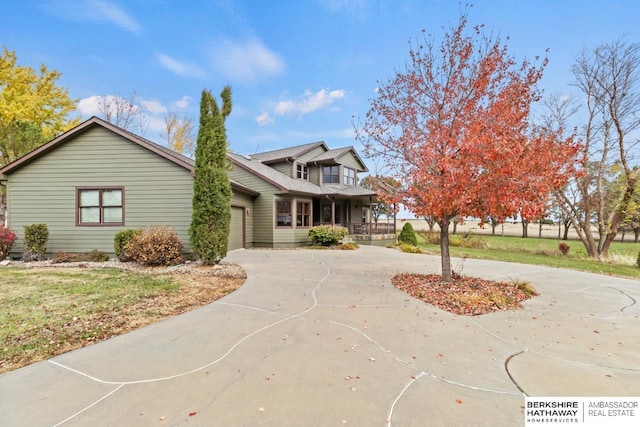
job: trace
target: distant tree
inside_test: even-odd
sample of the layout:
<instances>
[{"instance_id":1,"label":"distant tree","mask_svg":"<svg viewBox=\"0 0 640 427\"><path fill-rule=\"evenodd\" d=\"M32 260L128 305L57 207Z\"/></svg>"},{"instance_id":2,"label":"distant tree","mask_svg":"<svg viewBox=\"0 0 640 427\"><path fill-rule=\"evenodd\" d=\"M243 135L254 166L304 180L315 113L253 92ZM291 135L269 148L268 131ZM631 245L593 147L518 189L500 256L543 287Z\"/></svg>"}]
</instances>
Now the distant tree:
<instances>
[{"instance_id":1,"label":"distant tree","mask_svg":"<svg viewBox=\"0 0 640 427\"><path fill-rule=\"evenodd\" d=\"M507 46L481 33L481 27L475 27L471 35L466 35L467 15L463 13L457 26L446 32L439 46L430 35L409 48L410 59L404 71L399 71L386 82L378 84L378 94L366 116L365 122L356 124L356 137L363 143L367 156L382 157L406 192L405 197L416 202L408 208L417 216L429 216L436 219L441 229L440 239L442 278L444 282L452 281L448 226L454 218L494 216L501 219L512 216L519 210L531 217L540 212L552 191L564 185L571 174L579 146L570 137L562 141L557 130L543 128L531 129L529 122L530 104L540 98L535 84L540 80L546 59L539 68L524 60L519 66L507 53Z\"/></svg>"},{"instance_id":2,"label":"distant tree","mask_svg":"<svg viewBox=\"0 0 640 427\"><path fill-rule=\"evenodd\" d=\"M377 201L372 207L372 217L375 223L377 224L381 216L386 216L388 218L392 218L397 211L397 205L398 201L396 196L396 192L398 184L392 177L374 176L370 175L360 180L360 186L364 188L369 189L376 192L377 196Z\"/></svg>"},{"instance_id":3,"label":"distant tree","mask_svg":"<svg viewBox=\"0 0 640 427\"><path fill-rule=\"evenodd\" d=\"M100 116L105 120L121 128L141 135L145 135L149 122L149 116L146 108L138 102L136 91L132 91L127 99L119 95L111 95L99 97L98 108Z\"/></svg>"},{"instance_id":4,"label":"distant tree","mask_svg":"<svg viewBox=\"0 0 640 427\"><path fill-rule=\"evenodd\" d=\"M225 120L231 111L231 88L227 85L221 93L222 103L222 110L219 106L209 90L203 90L200 107L200 118L195 155L195 171L192 207L192 217L189 233L191 247L195 254L207 265L216 264L227 255L228 240L230 225L230 214L231 187L229 178L227 174L227 142Z\"/></svg>"},{"instance_id":5,"label":"distant tree","mask_svg":"<svg viewBox=\"0 0 640 427\"><path fill-rule=\"evenodd\" d=\"M69 119L69 114L76 109L77 100L73 100L68 96L68 89L56 85L62 73L54 70L50 72L43 63L38 71L28 67L18 65L16 53L4 48L0 60L0 166L6 165L58 135L78 124L80 119Z\"/></svg>"},{"instance_id":6,"label":"distant tree","mask_svg":"<svg viewBox=\"0 0 640 427\"><path fill-rule=\"evenodd\" d=\"M193 133L194 131L194 126L192 120L186 116L180 117L174 112L172 112L163 118L165 127L161 134L162 138L167 142L167 147L181 154L189 154L193 153L195 142Z\"/></svg>"},{"instance_id":7,"label":"distant tree","mask_svg":"<svg viewBox=\"0 0 640 427\"><path fill-rule=\"evenodd\" d=\"M585 123L580 129L580 136L583 142L581 174L555 195L564 213L571 221L589 256L599 260L606 260L610 246L631 209L638 189L637 183L640 177L640 169L632 167L633 153L637 152L638 134L640 127L640 43L628 44L621 40L595 47L592 51L585 50L579 55L572 68L576 86L584 97ZM619 168L619 191L612 193L608 186L614 168ZM597 223L598 237L591 230L593 223Z\"/></svg>"}]
</instances>

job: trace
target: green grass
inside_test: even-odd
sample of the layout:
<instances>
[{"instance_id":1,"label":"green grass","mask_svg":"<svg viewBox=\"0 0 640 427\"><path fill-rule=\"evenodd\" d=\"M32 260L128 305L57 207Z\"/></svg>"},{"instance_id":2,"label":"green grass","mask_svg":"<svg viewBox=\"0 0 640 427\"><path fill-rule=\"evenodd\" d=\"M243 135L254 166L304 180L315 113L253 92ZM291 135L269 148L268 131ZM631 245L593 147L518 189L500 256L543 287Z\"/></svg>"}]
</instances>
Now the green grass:
<instances>
[{"instance_id":1,"label":"green grass","mask_svg":"<svg viewBox=\"0 0 640 427\"><path fill-rule=\"evenodd\" d=\"M52 354L57 354L72 341L82 340L103 339L110 334L110 330L122 315L128 314L128 307L164 292L176 292L181 285L170 278L150 275L138 274L115 269L42 271L9 267L0 269L0 341L2 345L0 356L0 372L16 359L40 360Z\"/></svg>"},{"instance_id":2,"label":"green grass","mask_svg":"<svg viewBox=\"0 0 640 427\"><path fill-rule=\"evenodd\" d=\"M452 257L463 257L540 265L635 278L640 278L640 269L635 264L640 248L640 243L614 242L611 247L609 253L610 260L606 263L587 258L585 249L581 242L577 240L561 241L554 239L525 238L509 236L498 236L476 235L472 238L484 241L486 248L467 248L452 246L450 250ZM440 253L439 245L426 244L423 235L418 235L419 246L428 253L436 254ZM562 241L571 247L567 256L562 256L558 250L558 246Z\"/></svg>"}]
</instances>

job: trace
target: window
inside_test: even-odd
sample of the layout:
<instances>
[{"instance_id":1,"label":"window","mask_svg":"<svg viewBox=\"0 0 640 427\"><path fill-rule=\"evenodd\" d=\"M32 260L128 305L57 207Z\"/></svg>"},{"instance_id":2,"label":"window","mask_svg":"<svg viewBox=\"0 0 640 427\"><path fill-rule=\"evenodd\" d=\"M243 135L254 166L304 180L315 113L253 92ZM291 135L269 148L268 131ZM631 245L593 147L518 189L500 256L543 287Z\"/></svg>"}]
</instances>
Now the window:
<instances>
[{"instance_id":1,"label":"window","mask_svg":"<svg viewBox=\"0 0 640 427\"><path fill-rule=\"evenodd\" d=\"M296 223L297 227L311 227L311 203L304 201L302 202L297 202L296 207L297 219Z\"/></svg>"},{"instance_id":2,"label":"window","mask_svg":"<svg viewBox=\"0 0 640 427\"><path fill-rule=\"evenodd\" d=\"M341 219L341 209L339 204L334 204L333 208L334 214L332 222L332 205L322 205L321 220L323 224L334 224L339 225L341 222L340 217Z\"/></svg>"},{"instance_id":3,"label":"window","mask_svg":"<svg viewBox=\"0 0 640 427\"><path fill-rule=\"evenodd\" d=\"M76 225L124 225L124 188L78 188L76 191L77 204L76 215Z\"/></svg>"},{"instance_id":4,"label":"window","mask_svg":"<svg viewBox=\"0 0 640 427\"><path fill-rule=\"evenodd\" d=\"M297 178L299 179L308 180L308 169L307 165L301 164L297 164Z\"/></svg>"},{"instance_id":5,"label":"window","mask_svg":"<svg viewBox=\"0 0 640 427\"><path fill-rule=\"evenodd\" d=\"M340 183L339 176L339 166L335 165L336 166L327 166L323 167L323 183L333 183L338 184Z\"/></svg>"},{"instance_id":6,"label":"window","mask_svg":"<svg viewBox=\"0 0 640 427\"><path fill-rule=\"evenodd\" d=\"M276 227L292 227L292 213L291 209L292 205L291 201L276 201Z\"/></svg>"},{"instance_id":7,"label":"window","mask_svg":"<svg viewBox=\"0 0 640 427\"><path fill-rule=\"evenodd\" d=\"M354 186L356 183L356 171L353 169L345 167L344 170L344 178L343 182L345 185L349 185Z\"/></svg>"}]
</instances>

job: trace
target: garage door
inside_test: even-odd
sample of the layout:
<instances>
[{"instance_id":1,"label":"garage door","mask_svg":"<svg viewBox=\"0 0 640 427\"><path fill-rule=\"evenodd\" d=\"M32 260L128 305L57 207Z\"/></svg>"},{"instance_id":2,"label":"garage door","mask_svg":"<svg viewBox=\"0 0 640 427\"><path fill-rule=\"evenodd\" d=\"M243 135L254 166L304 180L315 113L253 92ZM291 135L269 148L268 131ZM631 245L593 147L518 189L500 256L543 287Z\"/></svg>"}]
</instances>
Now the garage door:
<instances>
[{"instance_id":1,"label":"garage door","mask_svg":"<svg viewBox=\"0 0 640 427\"><path fill-rule=\"evenodd\" d=\"M231 214L230 233L228 243L228 250L232 250L236 249L243 248L245 240L244 231L245 227L244 226L244 208L240 207L231 207Z\"/></svg>"}]
</instances>

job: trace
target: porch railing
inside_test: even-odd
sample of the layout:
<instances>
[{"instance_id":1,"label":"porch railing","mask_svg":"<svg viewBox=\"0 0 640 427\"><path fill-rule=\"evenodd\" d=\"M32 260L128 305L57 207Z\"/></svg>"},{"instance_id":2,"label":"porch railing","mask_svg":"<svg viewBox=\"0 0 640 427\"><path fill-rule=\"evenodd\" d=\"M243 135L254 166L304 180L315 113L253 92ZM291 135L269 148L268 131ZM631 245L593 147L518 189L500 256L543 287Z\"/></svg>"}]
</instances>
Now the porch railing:
<instances>
[{"instance_id":1,"label":"porch railing","mask_svg":"<svg viewBox=\"0 0 640 427\"><path fill-rule=\"evenodd\" d=\"M348 223L349 234L358 235L383 234L394 234L396 230L394 223L378 222L380 223Z\"/></svg>"},{"instance_id":2,"label":"porch railing","mask_svg":"<svg viewBox=\"0 0 640 427\"><path fill-rule=\"evenodd\" d=\"M394 223L378 222L380 223L366 223L358 222L356 223L350 223L346 224L350 235L392 234L396 233L396 228ZM313 226L324 225L331 225L331 223L315 222ZM340 224L336 223L335 225L344 226L344 224Z\"/></svg>"}]
</instances>

